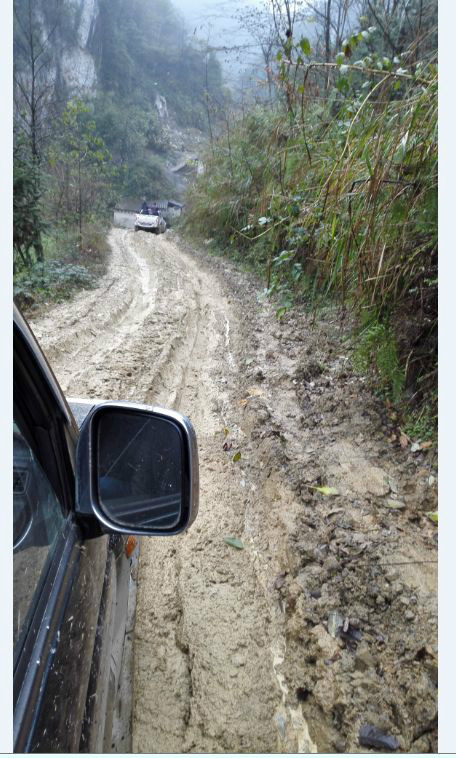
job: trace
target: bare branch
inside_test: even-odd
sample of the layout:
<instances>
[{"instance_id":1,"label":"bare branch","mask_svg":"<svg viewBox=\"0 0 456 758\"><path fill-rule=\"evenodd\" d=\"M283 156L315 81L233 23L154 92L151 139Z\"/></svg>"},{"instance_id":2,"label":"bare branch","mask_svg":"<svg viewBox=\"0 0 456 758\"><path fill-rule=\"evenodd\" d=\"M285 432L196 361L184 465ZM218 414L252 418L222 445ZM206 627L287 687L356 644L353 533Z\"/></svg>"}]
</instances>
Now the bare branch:
<instances>
[{"instance_id":1,"label":"bare branch","mask_svg":"<svg viewBox=\"0 0 456 758\"><path fill-rule=\"evenodd\" d=\"M387 30L379 18L373 7L372 8L371 0L367 0L368 6L373 16L381 30L385 38L388 42L391 48L392 54L395 55L397 51L396 45L390 36Z\"/></svg>"}]
</instances>

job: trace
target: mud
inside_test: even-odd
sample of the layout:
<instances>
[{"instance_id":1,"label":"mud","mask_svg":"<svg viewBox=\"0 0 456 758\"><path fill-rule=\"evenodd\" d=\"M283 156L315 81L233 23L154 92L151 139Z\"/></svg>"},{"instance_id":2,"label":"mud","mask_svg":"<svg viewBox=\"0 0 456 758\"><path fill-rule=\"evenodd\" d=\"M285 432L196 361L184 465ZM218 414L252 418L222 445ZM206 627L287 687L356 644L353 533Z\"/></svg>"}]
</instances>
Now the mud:
<instances>
[{"instance_id":1,"label":"mud","mask_svg":"<svg viewBox=\"0 0 456 758\"><path fill-rule=\"evenodd\" d=\"M190 532L175 538L142 540L135 637L134 752L367 752L359 743L359 727L369 723L398 740L402 752L436 752L437 672L436 526L425 515L436 507L435 455L432 449L414 452L400 448L393 418L351 368L347 326L334 309L322 314L318 323L302 309L277 322L271 305L257 302L258 283L226 262L186 247L172 231L159 237L114 228L109 235L112 253L109 271L97 290L79 294L72 303L57 306L32 324L51 361L62 387L69 396L134 400L174 407L189 415L196 427L200 454L200 513ZM244 549L237 550L224 541L229 537L241 539ZM324 485L338 492L327 497L315 488Z\"/></svg>"}]
</instances>

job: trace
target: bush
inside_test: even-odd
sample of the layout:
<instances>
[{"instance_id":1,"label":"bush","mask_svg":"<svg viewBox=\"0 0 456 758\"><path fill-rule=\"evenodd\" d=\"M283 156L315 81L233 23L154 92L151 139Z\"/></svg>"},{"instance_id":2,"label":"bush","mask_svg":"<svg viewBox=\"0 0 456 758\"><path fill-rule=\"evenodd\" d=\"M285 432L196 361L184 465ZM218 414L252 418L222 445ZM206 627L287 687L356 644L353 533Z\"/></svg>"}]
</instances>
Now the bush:
<instances>
[{"instance_id":1,"label":"bush","mask_svg":"<svg viewBox=\"0 0 456 758\"><path fill-rule=\"evenodd\" d=\"M359 335L355 349L353 361L355 368L365 374L371 372L375 375L377 387L394 403L400 402L405 380L404 373L400 366L395 336L389 326L373 319L370 324L363 329Z\"/></svg>"},{"instance_id":2,"label":"bush","mask_svg":"<svg viewBox=\"0 0 456 758\"><path fill-rule=\"evenodd\" d=\"M65 263L54 260L35 264L30 270L20 273L14 277L13 293L15 302L22 308L50 299L58 302L69 298L78 289L90 289L96 286L96 282L93 276L84 266Z\"/></svg>"},{"instance_id":3,"label":"bush","mask_svg":"<svg viewBox=\"0 0 456 758\"><path fill-rule=\"evenodd\" d=\"M82 231L82 243L80 245L79 232L76 227L68 225L61 225L53 227L48 227L48 232L43 238L44 257L47 262L56 261L80 265L85 267L94 274L99 275L104 272L109 251L109 246L106 233L109 228L109 221L97 220L93 219L84 225Z\"/></svg>"}]
</instances>

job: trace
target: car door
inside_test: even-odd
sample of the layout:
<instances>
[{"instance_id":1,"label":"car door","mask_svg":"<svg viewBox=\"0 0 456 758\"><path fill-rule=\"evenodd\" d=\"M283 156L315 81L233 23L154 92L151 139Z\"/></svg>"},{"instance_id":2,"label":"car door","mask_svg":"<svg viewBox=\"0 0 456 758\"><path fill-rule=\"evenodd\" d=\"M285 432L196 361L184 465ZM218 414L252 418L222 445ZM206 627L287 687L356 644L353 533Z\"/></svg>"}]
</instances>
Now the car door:
<instances>
[{"instance_id":1,"label":"car door","mask_svg":"<svg viewBox=\"0 0 456 758\"><path fill-rule=\"evenodd\" d=\"M14 752L40 751L79 752L84 744L93 745L95 731L103 731L105 716L97 711L94 728L87 699L90 687L96 693L102 660L108 656L100 640L111 641L105 629L111 626L115 599L113 595L113 564L123 538L104 536L85 541L75 518L74 507L74 459L77 431L51 374L21 329L16 325L14 336L14 455L13 468L14 546L13 555L14 603ZM97 733L95 740L99 746L101 737Z\"/></svg>"}]
</instances>

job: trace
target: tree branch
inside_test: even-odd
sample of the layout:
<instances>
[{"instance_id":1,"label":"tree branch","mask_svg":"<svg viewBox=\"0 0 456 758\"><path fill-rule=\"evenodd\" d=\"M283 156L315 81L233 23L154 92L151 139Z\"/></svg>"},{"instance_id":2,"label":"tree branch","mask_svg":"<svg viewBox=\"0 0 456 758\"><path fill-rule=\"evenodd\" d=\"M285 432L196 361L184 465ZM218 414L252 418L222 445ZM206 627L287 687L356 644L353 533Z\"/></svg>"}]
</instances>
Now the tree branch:
<instances>
[{"instance_id":1,"label":"tree branch","mask_svg":"<svg viewBox=\"0 0 456 758\"><path fill-rule=\"evenodd\" d=\"M389 34L378 17L374 9L371 4L371 0L367 0L367 3L370 10L391 48L393 56L397 53L397 49L395 44L391 38Z\"/></svg>"}]
</instances>

